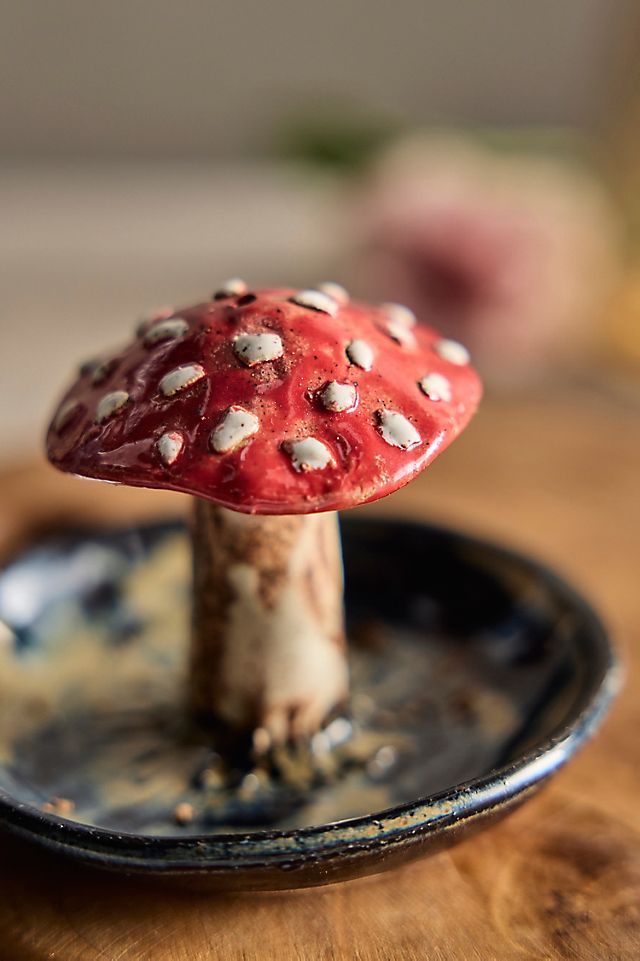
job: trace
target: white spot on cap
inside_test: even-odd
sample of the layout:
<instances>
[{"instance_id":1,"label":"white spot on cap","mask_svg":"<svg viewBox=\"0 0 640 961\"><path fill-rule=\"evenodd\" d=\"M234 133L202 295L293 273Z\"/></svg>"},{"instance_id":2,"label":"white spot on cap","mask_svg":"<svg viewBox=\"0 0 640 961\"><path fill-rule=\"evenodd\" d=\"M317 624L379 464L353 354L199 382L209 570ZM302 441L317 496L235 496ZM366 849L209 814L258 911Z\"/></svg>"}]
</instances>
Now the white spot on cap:
<instances>
[{"instance_id":1,"label":"white spot on cap","mask_svg":"<svg viewBox=\"0 0 640 961\"><path fill-rule=\"evenodd\" d=\"M175 368L163 376L159 384L159 389L164 396L170 397L183 390L193 385L206 376L205 371L201 365L194 364L192 365L183 365Z\"/></svg>"},{"instance_id":2,"label":"white spot on cap","mask_svg":"<svg viewBox=\"0 0 640 961\"><path fill-rule=\"evenodd\" d=\"M233 340L233 350L240 360L248 366L252 366L277 359L283 355L283 344L279 335L270 333L261 333L257 334L240 334Z\"/></svg>"},{"instance_id":3,"label":"white spot on cap","mask_svg":"<svg viewBox=\"0 0 640 961\"><path fill-rule=\"evenodd\" d=\"M179 432L173 431L162 434L157 440L156 445L159 455L165 465L170 466L174 464L180 456L184 448L185 443L184 436Z\"/></svg>"},{"instance_id":4,"label":"white spot on cap","mask_svg":"<svg viewBox=\"0 0 640 961\"><path fill-rule=\"evenodd\" d=\"M418 383L421 389L428 398L433 401L443 401L447 402L451 401L452 392L450 383L448 379L439 373L433 373L425 375Z\"/></svg>"},{"instance_id":5,"label":"white spot on cap","mask_svg":"<svg viewBox=\"0 0 640 961\"><path fill-rule=\"evenodd\" d=\"M97 363L91 373L91 381L92 385L96 386L104 382L114 371L117 365L117 361L114 359L109 359Z\"/></svg>"},{"instance_id":6,"label":"white spot on cap","mask_svg":"<svg viewBox=\"0 0 640 961\"><path fill-rule=\"evenodd\" d=\"M91 358L80 365L79 370L79 376L86 376L92 373L98 367L101 362L100 360L95 358Z\"/></svg>"},{"instance_id":7,"label":"white spot on cap","mask_svg":"<svg viewBox=\"0 0 640 961\"><path fill-rule=\"evenodd\" d=\"M126 404L129 399L129 394L123 390L116 390L103 396L97 405L95 418L98 423L102 422L108 419L116 413Z\"/></svg>"},{"instance_id":8,"label":"white spot on cap","mask_svg":"<svg viewBox=\"0 0 640 961\"><path fill-rule=\"evenodd\" d=\"M155 310L148 316L141 319L138 323L136 329L137 336L142 337L146 332L150 325L154 323L171 317L175 313L175 308L170 306L164 306Z\"/></svg>"},{"instance_id":9,"label":"white spot on cap","mask_svg":"<svg viewBox=\"0 0 640 961\"><path fill-rule=\"evenodd\" d=\"M321 391L319 396L324 407L331 412L342 412L350 410L354 408L357 402L357 388L352 384L342 383L335 381L329 381Z\"/></svg>"},{"instance_id":10,"label":"white spot on cap","mask_svg":"<svg viewBox=\"0 0 640 961\"><path fill-rule=\"evenodd\" d=\"M215 297L225 297L240 296L248 292L248 286L246 282L239 278L232 278L227 280L226 280L216 292Z\"/></svg>"},{"instance_id":11,"label":"white spot on cap","mask_svg":"<svg viewBox=\"0 0 640 961\"><path fill-rule=\"evenodd\" d=\"M421 442L421 437L413 425L405 416L400 413L383 409L377 412L378 427L382 437L388 444L405 450L409 450Z\"/></svg>"},{"instance_id":12,"label":"white spot on cap","mask_svg":"<svg viewBox=\"0 0 640 961\"><path fill-rule=\"evenodd\" d=\"M446 339L442 339L434 345L435 351L445 360L453 364L461 366L468 364L470 360L470 354L466 347L454 340Z\"/></svg>"},{"instance_id":13,"label":"white spot on cap","mask_svg":"<svg viewBox=\"0 0 640 961\"><path fill-rule=\"evenodd\" d=\"M360 339L354 339L347 345L346 352L349 361L364 370L369 371L372 369L374 357L373 351L367 342Z\"/></svg>"},{"instance_id":14,"label":"white spot on cap","mask_svg":"<svg viewBox=\"0 0 640 961\"><path fill-rule=\"evenodd\" d=\"M291 302L303 307L318 311L327 313L334 317L338 312L340 305L333 297L322 291L313 289L305 289L290 298Z\"/></svg>"},{"instance_id":15,"label":"white spot on cap","mask_svg":"<svg viewBox=\"0 0 640 961\"><path fill-rule=\"evenodd\" d=\"M403 323L398 321L388 320L384 329L391 338L403 347L408 348L414 348L416 345L416 340L412 330Z\"/></svg>"},{"instance_id":16,"label":"white spot on cap","mask_svg":"<svg viewBox=\"0 0 640 961\"><path fill-rule=\"evenodd\" d=\"M299 440L286 442L283 446L286 452L291 456L292 465L297 472L304 472L323 469L334 462L332 454L325 444L313 437L307 437Z\"/></svg>"},{"instance_id":17,"label":"white spot on cap","mask_svg":"<svg viewBox=\"0 0 640 961\"><path fill-rule=\"evenodd\" d=\"M144 343L149 347L163 341L176 339L185 335L189 328L187 321L182 318L173 318L162 320L150 327L146 331L143 336Z\"/></svg>"},{"instance_id":18,"label":"white spot on cap","mask_svg":"<svg viewBox=\"0 0 640 961\"><path fill-rule=\"evenodd\" d=\"M317 290L324 294L325 294L341 305L346 305L350 300L350 296L347 290L340 284L330 281L326 281L317 285Z\"/></svg>"},{"instance_id":19,"label":"white spot on cap","mask_svg":"<svg viewBox=\"0 0 640 961\"><path fill-rule=\"evenodd\" d=\"M57 412L53 421L53 427L56 432L60 433L71 421L73 417L80 407L80 405L77 401L71 400L67 400L62 404Z\"/></svg>"},{"instance_id":20,"label":"white spot on cap","mask_svg":"<svg viewBox=\"0 0 640 961\"><path fill-rule=\"evenodd\" d=\"M380 306L386 315L387 319L395 324L399 324L406 328L410 328L416 325L416 317L413 311L409 308L401 304L395 303L384 303Z\"/></svg>"},{"instance_id":21,"label":"white spot on cap","mask_svg":"<svg viewBox=\"0 0 640 961\"><path fill-rule=\"evenodd\" d=\"M239 406L231 406L225 414L220 422L212 432L210 438L210 444L215 453L227 453L235 449L259 431L260 422L255 415Z\"/></svg>"}]
</instances>

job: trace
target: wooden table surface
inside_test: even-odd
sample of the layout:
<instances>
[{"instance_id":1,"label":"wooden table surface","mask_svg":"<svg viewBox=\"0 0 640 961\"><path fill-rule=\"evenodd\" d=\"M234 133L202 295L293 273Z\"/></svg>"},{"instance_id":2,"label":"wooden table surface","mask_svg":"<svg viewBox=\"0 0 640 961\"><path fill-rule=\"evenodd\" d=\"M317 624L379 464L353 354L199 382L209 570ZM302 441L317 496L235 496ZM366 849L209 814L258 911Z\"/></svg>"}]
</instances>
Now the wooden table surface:
<instances>
[{"instance_id":1,"label":"wooden table surface","mask_svg":"<svg viewBox=\"0 0 640 961\"><path fill-rule=\"evenodd\" d=\"M386 875L302 892L221 897L160 891L98 875L89 881L64 865L36 870L20 848L0 847L0 958L4 961L235 961L255 959L356 959L360 961L509 961L519 959L577 959L581 961L640 958L640 634L640 587L638 580L640 533L640 412L636 404L587 388L564 393L547 392L545 398L489 401L465 437L409 488L371 510L444 520L509 542L553 563L591 597L611 627L628 671L627 684L599 736L539 795L500 823L446 852ZM18 545L26 522L35 530L80 511L104 520L177 509L183 499L82 483L56 475L40 465L8 473L0 484L0 537L5 547Z\"/></svg>"}]
</instances>

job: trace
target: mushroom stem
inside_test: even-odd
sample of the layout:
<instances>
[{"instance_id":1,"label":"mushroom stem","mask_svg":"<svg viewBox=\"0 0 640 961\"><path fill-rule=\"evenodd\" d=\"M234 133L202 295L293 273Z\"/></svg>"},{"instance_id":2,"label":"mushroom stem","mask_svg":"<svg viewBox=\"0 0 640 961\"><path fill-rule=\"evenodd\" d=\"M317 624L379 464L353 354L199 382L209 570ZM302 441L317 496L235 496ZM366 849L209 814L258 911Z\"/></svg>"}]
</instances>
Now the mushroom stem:
<instances>
[{"instance_id":1,"label":"mushroom stem","mask_svg":"<svg viewBox=\"0 0 640 961\"><path fill-rule=\"evenodd\" d=\"M266 730L260 740L266 745L306 736L318 730L329 713L346 699L348 683L342 597L343 578L339 533L336 513L275 516L241 514L197 498L193 529L194 597L189 692L192 708L199 717L215 718L236 731Z\"/></svg>"}]
</instances>

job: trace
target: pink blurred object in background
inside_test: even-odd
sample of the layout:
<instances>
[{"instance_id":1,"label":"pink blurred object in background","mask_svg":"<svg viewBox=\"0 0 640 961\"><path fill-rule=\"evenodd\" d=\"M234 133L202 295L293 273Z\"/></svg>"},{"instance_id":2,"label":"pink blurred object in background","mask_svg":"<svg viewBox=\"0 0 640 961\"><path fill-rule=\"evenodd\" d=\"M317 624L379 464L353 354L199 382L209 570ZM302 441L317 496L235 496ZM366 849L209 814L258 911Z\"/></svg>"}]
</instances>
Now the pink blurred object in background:
<instances>
[{"instance_id":1,"label":"pink blurred object in background","mask_svg":"<svg viewBox=\"0 0 640 961\"><path fill-rule=\"evenodd\" d=\"M602 188L582 168L540 155L497 151L469 138L420 134L399 141L380 156L362 187L356 213L359 244L354 281L372 296L407 303L423 322L436 325L471 348L480 367L493 383L512 386L584 363L594 340L595 321L601 316L618 272L619 233L615 214Z\"/></svg>"}]
</instances>

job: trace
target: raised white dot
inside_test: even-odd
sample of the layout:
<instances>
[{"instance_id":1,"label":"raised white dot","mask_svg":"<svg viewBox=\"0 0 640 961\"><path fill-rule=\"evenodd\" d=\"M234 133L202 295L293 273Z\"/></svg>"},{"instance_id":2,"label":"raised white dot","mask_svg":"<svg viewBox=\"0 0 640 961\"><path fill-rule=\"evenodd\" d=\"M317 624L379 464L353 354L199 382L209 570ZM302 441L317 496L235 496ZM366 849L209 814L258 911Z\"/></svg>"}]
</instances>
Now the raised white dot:
<instances>
[{"instance_id":1,"label":"raised white dot","mask_svg":"<svg viewBox=\"0 0 640 961\"><path fill-rule=\"evenodd\" d=\"M91 383L95 386L99 385L105 381L114 371L117 365L117 361L114 359L107 359L96 364L91 373Z\"/></svg>"},{"instance_id":2,"label":"raised white dot","mask_svg":"<svg viewBox=\"0 0 640 961\"><path fill-rule=\"evenodd\" d=\"M381 304L381 308L384 312L388 320L394 323L400 324L406 328L410 328L416 325L416 317L414 312L403 304L389 302Z\"/></svg>"},{"instance_id":3,"label":"raised white dot","mask_svg":"<svg viewBox=\"0 0 640 961\"><path fill-rule=\"evenodd\" d=\"M365 371L369 371L372 369L374 357L373 350L366 341L359 339L354 339L347 345L346 352L348 358L351 362Z\"/></svg>"},{"instance_id":4,"label":"raised white dot","mask_svg":"<svg viewBox=\"0 0 640 961\"><path fill-rule=\"evenodd\" d=\"M100 364L101 363L100 359L95 358L91 358L80 365L79 370L79 376L86 376L93 373Z\"/></svg>"},{"instance_id":5,"label":"raised white dot","mask_svg":"<svg viewBox=\"0 0 640 961\"><path fill-rule=\"evenodd\" d=\"M240 360L248 366L252 366L280 358L283 354L283 344L279 335L270 333L261 333L257 334L240 334L233 340L233 350Z\"/></svg>"},{"instance_id":6,"label":"raised white dot","mask_svg":"<svg viewBox=\"0 0 640 961\"><path fill-rule=\"evenodd\" d=\"M389 336L401 346L410 349L416 347L416 339L411 329L401 322L390 320L386 322L384 329Z\"/></svg>"},{"instance_id":7,"label":"raised white dot","mask_svg":"<svg viewBox=\"0 0 640 961\"><path fill-rule=\"evenodd\" d=\"M397 412L382 409L377 412L378 428L382 437L388 444L405 450L409 450L421 442L421 437L411 422L403 415Z\"/></svg>"},{"instance_id":8,"label":"raised white dot","mask_svg":"<svg viewBox=\"0 0 640 961\"><path fill-rule=\"evenodd\" d=\"M450 402L452 397L451 386L449 380L441 374L435 373L425 375L418 383L421 389L428 398L433 401L439 401Z\"/></svg>"},{"instance_id":9,"label":"raised white dot","mask_svg":"<svg viewBox=\"0 0 640 961\"><path fill-rule=\"evenodd\" d=\"M239 296L246 294L248 290L248 286L246 282L239 278L232 278L227 280L226 280L216 292L214 296L216 298Z\"/></svg>"},{"instance_id":10,"label":"raised white dot","mask_svg":"<svg viewBox=\"0 0 640 961\"><path fill-rule=\"evenodd\" d=\"M71 400L67 400L61 405L54 418L53 423L54 430L59 433L68 425L80 407L80 405L77 401Z\"/></svg>"},{"instance_id":11,"label":"raised white dot","mask_svg":"<svg viewBox=\"0 0 640 961\"><path fill-rule=\"evenodd\" d=\"M319 290L313 289L305 289L290 298L291 302L303 307L318 311L327 313L334 317L338 312L340 305L334 298Z\"/></svg>"},{"instance_id":12,"label":"raised white dot","mask_svg":"<svg viewBox=\"0 0 640 961\"><path fill-rule=\"evenodd\" d=\"M174 464L180 456L185 446L185 440L183 435L177 431L163 433L157 440L156 445L159 455L165 465L170 466Z\"/></svg>"},{"instance_id":13,"label":"raised white dot","mask_svg":"<svg viewBox=\"0 0 640 961\"><path fill-rule=\"evenodd\" d=\"M215 453L227 453L235 449L259 431L260 422L255 415L239 406L231 406L211 434L210 439L210 444Z\"/></svg>"},{"instance_id":14,"label":"raised white dot","mask_svg":"<svg viewBox=\"0 0 640 961\"><path fill-rule=\"evenodd\" d=\"M114 358L110 359L92 358L81 365L79 370L80 376L90 376L91 383L95 386L103 382L115 369L118 361Z\"/></svg>"},{"instance_id":15,"label":"raised white dot","mask_svg":"<svg viewBox=\"0 0 640 961\"><path fill-rule=\"evenodd\" d=\"M123 390L116 390L103 396L97 405L95 418L98 423L102 422L106 420L122 409L129 399L129 394Z\"/></svg>"},{"instance_id":16,"label":"raised white dot","mask_svg":"<svg viewBox=\"0 0 640 961\"><path fill-rule=\"evenodd\" d=\"M198 382L206 376L205 371L201 365L195 364L190 365L183 365L175 368L163 376L159 384L159 389L164 396L170 397Z\"/></svg>"},{"instance_id":17,"label":"raised white dot","mask_svg":"<svg viewBox=\"0 0 640 961\"><path fill-rule=\"evenodd\" d=\"M350 302L350 296L347 290L341 285L332 281L327 281L318 284L316 289L322 293L327 295L339 304L343 306Z\"/></svg>"},{"instance_id":18,"label":"raised white dot","mask_svg":"<svg viewBox=\"0 0 640 961\"><path fill-rule=\"evenodd\" d=\"M185 335L189 328L187 321L182 318L170 318L154 324L146 330L143 336L144 343L149 347L163 341L176 339Z\"/></svg>"},{"instance_id":19,"label":"raised white dot","mask_svg":"<svg viewBox=\"0 0 640 961\"><path fill-rule=\"evenodd\" d=\"M461 366L468 364L470 360L470 354L466 347L454 340L446 339L440 339L434 346L434 350L445 360L453 364Z\"/></svg>"},{"instance_id":20,"label":"raised white dot","mask_svg":"<svg viewBox=\"0 0 640 961\"><path fill-rule=\"evenodd\" d=\"M323 469L334 462L333 456L325 444L313 437L307 437L299 440L284 442L283 447L289 455L294 469L299 472L305 472Z\"/></svg>"},{"instance_id":21,"label":"raised white dot","mask_svg":"<svg viewBox=\"0 0 640 961\"><path fill-rule=\"evenodd\" d=\"M170 306L164 306L157 309L147 316L140 319L136 327L136 335L142 337L145 333L151 324L163 320L170 318L175 313L175 308Z\"/></svg>"},{"instance_id":22,"label":"raised white dot","mask_svg":"<svg viewBox=\"0 0 640 961\"><path fill-rule=\"evenodd\" d=\"M355 406L357 402L357 388L352 384L342 383L335 381L330 381L324 386L319 395L321 401L326 410L333 412L342 412L352 410Z\"/></svg>"}]
</instances>

